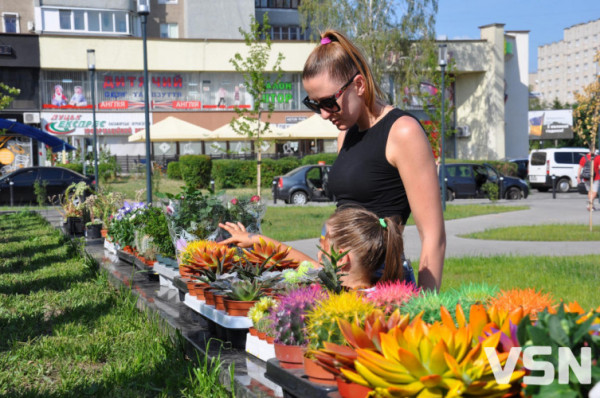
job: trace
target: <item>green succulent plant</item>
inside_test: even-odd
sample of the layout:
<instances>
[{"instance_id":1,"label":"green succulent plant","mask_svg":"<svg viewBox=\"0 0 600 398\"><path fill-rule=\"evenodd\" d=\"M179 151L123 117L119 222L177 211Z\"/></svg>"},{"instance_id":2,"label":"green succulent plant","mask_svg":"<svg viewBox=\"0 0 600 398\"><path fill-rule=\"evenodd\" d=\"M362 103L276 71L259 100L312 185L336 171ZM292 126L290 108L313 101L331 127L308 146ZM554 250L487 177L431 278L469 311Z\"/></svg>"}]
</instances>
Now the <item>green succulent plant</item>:
<instances>
[{"instance_id":1,"label":"green succulent plant","mask_svg":"<svg viewBox=\"0 0 600 398\"><path fill-rule=\"evenodd\" d=\"M250 281L248 280L238 280L231 283L231 291L227 293L227 297L233 300L244 301L251 301L258 300L263 294L263 287L260 281L255 279Z\"/></svg>"},{"instance_id":2,"label":"green succulent plant","mask_svg":"<svg viewBox=\"0 0 600 398\"><path fill-rule=\"evenodd\" d=\"M322 268L318 274L320 280L320 284L327 290L334 293L339 293L344 289L340 278L345 275L342 271L342 267L346 264L339 261L349 252L347 251L338 253L332 244L329 253L321 248L318 249L324 254L321 261Z\"/></svg>"}]
</instances>

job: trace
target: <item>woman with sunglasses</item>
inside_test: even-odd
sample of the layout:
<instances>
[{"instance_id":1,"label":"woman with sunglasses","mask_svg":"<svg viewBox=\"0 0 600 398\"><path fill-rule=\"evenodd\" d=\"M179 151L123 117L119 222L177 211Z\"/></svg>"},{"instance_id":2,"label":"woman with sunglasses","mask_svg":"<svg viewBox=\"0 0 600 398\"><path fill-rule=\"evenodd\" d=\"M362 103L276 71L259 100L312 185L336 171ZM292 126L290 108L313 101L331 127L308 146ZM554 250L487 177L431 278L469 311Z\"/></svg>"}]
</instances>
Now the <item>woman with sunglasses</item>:
<instances>
[{"instance_id":1,"label":"woman with sunglasses","mask_svg":"<svg viewBox=\"0 0 600 398\"><path fill-rule=\"evenodd\" d=\"M418 229L422 245L419 261L419 286L426 289L439 290L441 283L446 241L437 171L432 151L427 137L419 121L410 114L385 103L383 93L375 82L369 66L360 50L342 34L334 30L328 30L323 33L320 44L310 54L304 66L302 81L308 95L302 102L309 108L334 124L340 131L338 138L338 156L329 173L329 189L336 197L338 206L358 205L371 211L381 218L391 218L403 229L411 211Z\"/></svg>"}]
</instances>

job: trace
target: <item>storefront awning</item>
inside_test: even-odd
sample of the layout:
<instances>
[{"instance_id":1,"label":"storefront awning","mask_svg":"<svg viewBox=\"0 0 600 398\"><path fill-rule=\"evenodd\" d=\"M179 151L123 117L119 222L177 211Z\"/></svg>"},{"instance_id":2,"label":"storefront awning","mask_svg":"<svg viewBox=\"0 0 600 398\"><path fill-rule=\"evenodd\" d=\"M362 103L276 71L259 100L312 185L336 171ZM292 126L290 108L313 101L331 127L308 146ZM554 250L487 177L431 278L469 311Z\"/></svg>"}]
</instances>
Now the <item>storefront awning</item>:
<instances>
[{"instance_id":1,"label":"storefront awning","mask_svg":"<svg viewBox=\"0 0 600 398\"><path fill-rule=\"evenodd\" d=\"M239 134L232 128L230 122L213 131L213 141L246 141L250 139L243 134ZM269 128L269 132L264 134L261 138L264 140L288 139L289 136L286 130L281 129L270 123ZM241 121L251 125L256 124L256 121L242 117ZM265 123L261 121L260 126L261 130L265 128Z\"/></svg>"},{"instance_id":2,"label":"storefront awning","mask_svg":"<svg viewBox=\"0 0 600 398\"><path fill-rule=\"evenodd\" d=\"M340 132L334 124L329 121L324 119L320 115L316 114L292 126L285 130L290 136L292 140L295 139L337 139Z\"/></svg>"},{"instance_id":3,"label":"storefront awning","mask_svg":"<svg viewBox=\"0 0 600 398\"><path fill-rule=\"evenodd\" d=\"M45 144L51 148L53 152L59 152L63 150L70 151L75 149L73 146L62 140L35 127L9 120L0 118L0 129L5 129L12 133L27 136Z\"/></svg>"}]
</instances>

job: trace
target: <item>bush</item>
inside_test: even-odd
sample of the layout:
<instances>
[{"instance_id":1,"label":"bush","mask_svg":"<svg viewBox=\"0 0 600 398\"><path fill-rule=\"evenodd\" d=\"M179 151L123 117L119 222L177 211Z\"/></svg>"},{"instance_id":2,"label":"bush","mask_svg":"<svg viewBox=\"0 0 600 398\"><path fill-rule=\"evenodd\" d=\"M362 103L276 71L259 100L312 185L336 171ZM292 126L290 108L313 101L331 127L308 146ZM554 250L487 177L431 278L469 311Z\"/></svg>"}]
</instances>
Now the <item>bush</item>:
<instances>
[{"instance_id":1,"label":"bush","mask_svg":"<svg viewBox=\"0 0 600 398\"><path fill-rule=\"evenodd\" d=\"M173 161L168 163L167 168L167 177L171 179L182 179L180 164L180 163L176 161Z\"/></svg>"},{"instance_id":2,"label":"bush","mask_svg":"<svg viewBox=\"0 0 600 398\"><path fill-rule=\"evenodd\" d=\"M326 164L331 165L333 164L337 157L337 153L320 153L322 154L318 154L306 155L306 156L302 158L301 163L303 165L318 164L319 161L325 161Z\"/></svg>"},{"instance_id":3,"label":"bush","mask_svg":"<svg viewBox=\"0 0 600 398\"><path fill-rule=\"evenodd\" d=\"M68 164L60 164L57 166L62 167L82 174L83 172L83 167L82 163L70 163Z\"/></svg>"},{"instance_id":4,"label":"bush","mask_svg":"<svg viewBox=\"0 0 600 398\"><path fill-rule=\"evenodd\" d=\"M256 184L256 161L245 160L222 159L213 161L213 170L212 175L215 182L215 188L220 189L246 187L250 187Z\"/></svg>"},{"instance_id":5,"label":"bush","mask_svg":"<svg viewBox=\"0 0 600 398\"><path fill-rule=\"evenodd\" d=\"M195 188L207 188L210 182L212 167L212 161L210 157L206 155L182 155L179 161L181 174L186 185Z\"/></svg>"},{"instance_id":6,"label":"bush","mask_svg":"<svg viewBox=\"0 0 600 398\"><path fill-rule=\"evenodd\" d=\"M212 175L217 189L252 187L256 185L256 177L257 169L255 160L243 160L221 159L213 161L213 171ZM261 175L261 186L266 188L270 187L274 177L285 174L300 165L299 160L293 157L288 157L277 160L267 158L262 160Z\"/></svg>"}]
</instances>

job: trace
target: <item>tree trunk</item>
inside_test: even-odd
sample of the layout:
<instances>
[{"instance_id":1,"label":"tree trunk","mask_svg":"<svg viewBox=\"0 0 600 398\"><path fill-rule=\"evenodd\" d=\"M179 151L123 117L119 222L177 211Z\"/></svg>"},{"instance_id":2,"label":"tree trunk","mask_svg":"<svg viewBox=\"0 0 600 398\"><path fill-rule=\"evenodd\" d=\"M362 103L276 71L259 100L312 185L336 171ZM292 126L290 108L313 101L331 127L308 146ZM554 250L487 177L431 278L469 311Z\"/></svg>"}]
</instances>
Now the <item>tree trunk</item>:
<instances>
[{"instance_id":1,"label":"tree trunk","mask_svg":"<svg viewBox=\"0 0 600 398\"><path fill-rule=\"evenodd\" d=\"M593 194L594 172L594 149L592 149L591 152L590 159L591 163L590 178L590 189L588 194L589 206L589 229L591 233L593 230L593 219L592 215L593 211L593 202L594 198Z\"/></svg>"},{"instance_id":2,"label":"tree trunk","mask_svg":"<svg viewBox=\"0 0 600 398\"><path fill-rule=\"evenodd\" d=\"M260 120L261 114L260 110L258 114L257 127L257 139L255 147L257 152L257 196L261 197L261 158L262 158L261 154L260 127Z\"/></svg>"}]
</instances>

